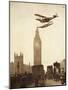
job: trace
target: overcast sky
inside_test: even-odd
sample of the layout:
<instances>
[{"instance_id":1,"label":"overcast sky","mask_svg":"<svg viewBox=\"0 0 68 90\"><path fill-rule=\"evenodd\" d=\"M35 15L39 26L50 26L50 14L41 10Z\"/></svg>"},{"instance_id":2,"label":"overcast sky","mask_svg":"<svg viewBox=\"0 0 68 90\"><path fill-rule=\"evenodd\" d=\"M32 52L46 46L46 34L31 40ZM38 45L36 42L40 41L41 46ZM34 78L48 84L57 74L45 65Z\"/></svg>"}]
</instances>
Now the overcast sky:
<instances>
[{"instance_id":1,"label":"overcast sky","mask_svg":"<svg viewBox=\"0 0 68 90\"><path fill-rule=\"evenodd\" d=\"M46 70L47 65L50 65L57 61L60 62L65 58L65 5L59 5L45 4L29 3L25 3L11 2L10 5L10 61L14 61L14 52L18 53L18 55L21 51L22 52L24 57L24 62L25 64L29 64L29 61L32 66L33 64L34 57L33 52L33 42L35 34L36 28L37 26L42 25L41 23L35 20L37 17L33 15L37 13L45 16L50 17L55 14L57 13L58 15L58 17L54 19L53 20L53 25L50 26L46 28L40 29L39 28L39 32L42 44L42 59L41 59L45 69Z\"/></svg>"}]
</instances>

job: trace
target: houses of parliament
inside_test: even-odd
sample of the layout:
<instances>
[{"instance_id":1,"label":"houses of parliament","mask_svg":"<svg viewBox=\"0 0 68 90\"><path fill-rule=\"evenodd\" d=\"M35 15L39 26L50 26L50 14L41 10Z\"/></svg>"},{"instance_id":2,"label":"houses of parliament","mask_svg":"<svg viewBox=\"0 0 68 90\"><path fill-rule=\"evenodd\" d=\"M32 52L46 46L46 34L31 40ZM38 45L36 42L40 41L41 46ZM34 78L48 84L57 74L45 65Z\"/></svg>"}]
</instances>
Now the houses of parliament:
<instances>
[{"instance_id":1,"label":"houses of parliament","mask_svg":"<svg viewBox=\"0 0 68 90\"><path fill-rule=\"evenodd\" d=\"M24 72L35 73L40 73L37 71L41 70L40 71L41 74L43 70L44 72L43 65L41 65L41 41L38 29L38 27L35 32L35 35L33 43L34 55L33 55L34 57L33 61L34 59L34 64L32 67L29 62L29 65L24 64L23 61L23 55L21 52L20 55L19 55L15 53L14 54L14 62L11 62L10 65L10 75L19 74L26 73Z\"/></svg>"}]
</instances>

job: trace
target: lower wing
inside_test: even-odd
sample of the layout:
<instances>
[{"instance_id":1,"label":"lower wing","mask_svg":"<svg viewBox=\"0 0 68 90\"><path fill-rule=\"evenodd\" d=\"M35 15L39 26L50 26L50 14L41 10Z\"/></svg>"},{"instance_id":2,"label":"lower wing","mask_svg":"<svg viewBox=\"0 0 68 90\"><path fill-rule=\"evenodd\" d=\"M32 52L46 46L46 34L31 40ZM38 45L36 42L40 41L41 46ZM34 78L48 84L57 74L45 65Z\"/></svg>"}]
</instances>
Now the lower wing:
<instances>
[{"instance_id":1,"label":"lower wing","mask_svg":"<svg viewBox=\"0 0 68 90\"><path fill-rule=\"evenodd\" d=\"M48 23L38 27L39 28L44 28L49 26L53 24L54 23L50 22Z\"/></svg>"},{"instance_id":2,"label":"lower wing","mask_svg":"<svg viewBox=\"0 0 68 90\"><path fill-rule=\"evenodd\" d=\"M35 19L37 20L41 22L43 21L40 19Z\"/></svg>"}]
</instances>

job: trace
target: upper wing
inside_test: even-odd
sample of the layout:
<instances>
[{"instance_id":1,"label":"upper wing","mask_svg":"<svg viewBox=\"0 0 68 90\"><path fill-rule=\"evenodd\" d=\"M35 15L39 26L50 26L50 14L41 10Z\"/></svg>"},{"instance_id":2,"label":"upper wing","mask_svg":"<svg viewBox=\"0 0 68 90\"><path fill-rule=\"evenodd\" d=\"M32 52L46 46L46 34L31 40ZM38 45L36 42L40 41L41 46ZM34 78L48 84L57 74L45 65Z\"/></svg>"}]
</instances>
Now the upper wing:
<instances>
[{"instance_id":1,"label":"upper wing","mask_svg":"<svg viewBox=\"0 0 68 90\"><path fill-rule=\"evenodd\" d=\"M48 17L38 14L33 14L36 16L43 17L41 18L46 18Z\"/></svg>"}]
</instances>

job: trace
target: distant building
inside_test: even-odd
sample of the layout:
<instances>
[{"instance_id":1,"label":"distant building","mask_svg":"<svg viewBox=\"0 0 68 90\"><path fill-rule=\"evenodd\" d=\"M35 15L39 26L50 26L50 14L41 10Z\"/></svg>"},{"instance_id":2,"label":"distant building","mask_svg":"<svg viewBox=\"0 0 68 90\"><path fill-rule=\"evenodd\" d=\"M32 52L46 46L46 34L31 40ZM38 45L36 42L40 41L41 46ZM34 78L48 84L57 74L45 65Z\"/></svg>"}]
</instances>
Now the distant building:
<instances>
[{"instance_id":1,"label":"distant building","mask_svg":"<svg viewBox=\"0 0 68 90\"><path fill-rule=\"evenodd\" d=\"M32 66L30 65L23 64L24 72L25 74L25 72L30 73L32 73Z\"/></svg>"},{"instance_id":2,"label":"distant building","mask_svg":"<svg viewBox=\"0 0 68 90\"><path fill-rule=\"evenodd\" d=\"M36 65L32 66L32 69L34 77L38 79L39 77L44 75L43 65Z\"/></svg>"},{"instance_id":3,"label":"distant building","mask_svg":"<svg viewBox=\"0 0 68 90\"><path fill-rule=\"evenodd\" d=\"M54 64L53 62L54 70L54 74L59 74L60 72L60 63L58 63L57 60Z\"/></svg>"},{"instance_id":4,"label":"distant building","mask_svg":"<svg viewBox=\"0 0 68 90\"><path fill-rule=\"evenodd\" d=\"M14 54L14 64L15 74L22 74L24 69L23 68L23 54L21 52L20 55L19 55L15 53Z\"/></svg>"},{"instance_id":5,"label":"distant building","mask_svg":"<svg viewBox=\"0 0 68 90\"><path fill-rule=\"evenodd\" d=\"M66 70L66 66L65 68L66 63L65 65L65 59L60 63L60 67L61 73L64 72L65 74Z\"/></svg>"},{"instance_id":6,"label":"distant building","mask_svg":"<svg viewBox=\"0 0 68 90\"><path fill-rule=\"evenodd\" d=\"M54 69L54 80L59 81L60 79L60 63L59 63L56 61L57 62L53 63Z\"/></svg>"},{"instance_id":7,"label":"distant building","mask_svg":"<svg viewBox=\"0 0 68 90\"><path fill-rule=\"evenodd\" d=\"M10 62L10 64L9 68L10 74L11 76L19 74L24 74L25 72L30 73L32 73L32 67L31 67L29 63L29 65L23 64L23 54L21 52L20 55L19 55L15 53L14 54L14 62Z\"/></svg>"},{"instance_id":8,"label":"distant building","mask_svg":"<svg viewBox=\"0 0 68 90\"><path fill-rule=\"evenodd\" d=\"M12 61L9 65L9 73L12 77L15 73L14 68L14 63Z\"/></svg>"},{"instance_id":9,"label":"distant building","mask_svg":"<svg viewBox=\"0 0 68 90\"><path fill-rule=\"evenodd\" d=\"M50 65L48 66L47 67L46 78L51 79L53 79L53 67L54 66Z\"/></svg>"}]
</instances>

